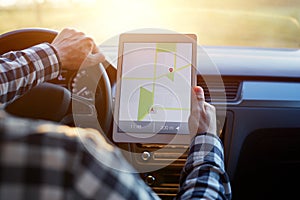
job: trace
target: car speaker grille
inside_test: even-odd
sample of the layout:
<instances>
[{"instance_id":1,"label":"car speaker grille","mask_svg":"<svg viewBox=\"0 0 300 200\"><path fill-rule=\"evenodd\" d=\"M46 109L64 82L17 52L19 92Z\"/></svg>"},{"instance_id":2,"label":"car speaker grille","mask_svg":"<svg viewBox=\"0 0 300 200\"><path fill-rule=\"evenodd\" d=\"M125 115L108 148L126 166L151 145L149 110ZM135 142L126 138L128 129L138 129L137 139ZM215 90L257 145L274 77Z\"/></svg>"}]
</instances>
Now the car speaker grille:
<instances>
[{"instance_id":1,"label":"car speaker grille","mask_svg":"<svg viewBox=\"0 0 300 200\"><path fill-rule=\"evenodd\" d=\"M240 95L241 82L239 81L223 81L222 83L214 81L206 81L200 80L199 82L198 80L198 85L202 87L204 91L205 95L206 101L211 102L233 102L238 100Z\"/></svg>"}]
</instances>

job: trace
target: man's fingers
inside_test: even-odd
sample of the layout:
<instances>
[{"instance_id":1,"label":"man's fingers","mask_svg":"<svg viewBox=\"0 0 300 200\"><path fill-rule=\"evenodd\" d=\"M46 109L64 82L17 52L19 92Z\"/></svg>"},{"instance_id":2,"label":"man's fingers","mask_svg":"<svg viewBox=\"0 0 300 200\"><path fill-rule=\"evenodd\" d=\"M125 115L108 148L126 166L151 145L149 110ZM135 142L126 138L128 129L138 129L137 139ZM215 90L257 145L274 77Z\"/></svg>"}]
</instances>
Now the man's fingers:
<instances>
[{"instance_id":1,"label":"man's fingers","mask_svg":"<svg viewBox=\"0 0 300 200\"><path fill-rule=\"evenodd\" d=\"M95 61L93 62L100 63L105 61L105 57L101 52L97 52L99 53L89 54L91 55L87 56Z\"/></svg>"},{"instance_id":2,"label":"man's fingers","mask_svg":"<svg viewBox=\"0 0 300 200\"><path fill-rule=\"evenodd\" d=\"M192 95L192 114L197 115L198 115L201 110L204 110L204 104L205 100L204 93L202 88L198 86L196 86L193 88Z\"/></svg>"},{"instance_id":3,"label":"man's fingers","mask_svg":"<svg viewBox=\"0 0 300 200\"><path fill-rule=\"evenodd\" d=\"M205 100L204 92L202 88L198 86L197 86L193 88L192 103L192 110L191 114L189 118L189 128L191 132L191 136L193 137L196 133L201 133L208 132L214 134L216 134L216 120L215 107L212 105L208 104Z\"/></svg>"},{"instance_id":4,"label":"man's fingers","mask_svg":"<svg viewBox=\"0 0 300 200\"><path fill-rule=\"evenodd\" d=\"M208 120L209 118L209 127L207 131L208 132L213 134L217 134L217 130L216 126L217 122L216 117L216 108L212 105L205 102L205 105L204 105L207 117Z\"/></svg>"},{"instance_id":5,"label":"man's fingers","mask_svg":"<svg viewBox=\"0 0 300 200\"><path fill-rule=\"evenodd\" d=\"M194 89L195 95L201 110L204 110L204 104L205 100L204 93L203 89L199 86L195 86Z\"/></svg>"},{"instance_id":6,"label":"man's fingers","mask_svg":"<svg viewBox=\"0 0 300 200\"><path fill-rule=\"evenodd\" d=\"M105 56L100 52L93 54L89 54L82 64L82 66L83 68L96 65L100 63L105 61Z\"/></svg>"},{"instance_id":7,"label":"man's fingers","mask_svg":"<svg viewBox=\"0 0 300 200\"><path fill-rule=\"evenodd\" d=\"M94 45L92 51L93 54L99 53L100 51L97 45L94 43Z\"/></svg>"},{"instance_id":8,"label":"man's fingers","mask_svg":"<svg viewBox=\"0 0 300 200\"><path fill-rule=\"evenodd\" d=\"M77 38L77 33L76 35L77 31L75 29L65 28L59 33L58 34L53 41L54 42L55 42L67 39L72 39L74 36L75 34Z\"/></svg>"},{"instance_id":9,"label":"man's fingers","mask_svg":"<svg viewBox=\"0 0 300 200\"><path fill-rule=\"evenodd\" d=\"M78 69L81 67L86 67L93 66L105 61L105 56L101 53L92 37L88 36L81 32L74 29L66 28L60 32L52 42L52 46L56 49L61 62L62 67L66 69Z\"/></svg>"},{"instance_id":10,"label":"man's fingers","mask_svg":"<svg viewBox=\"0 0 300 200\"><path fill-rule=\"evenodd\" d=\"M198 102L194 89L195 88L190 89L192 90L191 93L192 91L191 100L192 105L191 108L191 113L192 111L191 115L196 115L198 114L200 109L199 110Z\"/></svg>"},{"instance_id":11,"label":"man's fingers","mask_svg":"<svg viewBox=\"0 0 300 200\"><path fill-rule=\"evenodd\" d=\"M205 110L212 112L216 112L216 110L214 106L206 102L205 101L204 106Z\"/></svg>"}]
</instances>

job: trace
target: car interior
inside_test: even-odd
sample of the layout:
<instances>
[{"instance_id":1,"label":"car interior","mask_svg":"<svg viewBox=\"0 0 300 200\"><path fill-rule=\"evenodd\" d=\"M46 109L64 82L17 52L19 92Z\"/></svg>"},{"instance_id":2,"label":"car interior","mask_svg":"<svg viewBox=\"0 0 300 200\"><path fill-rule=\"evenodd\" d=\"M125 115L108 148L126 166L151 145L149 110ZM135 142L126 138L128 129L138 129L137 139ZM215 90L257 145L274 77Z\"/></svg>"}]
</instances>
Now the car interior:
<instances>
[{"instance_id":1,"label":"car interior","mask_svg":"<svg viewBox=\"0 0 300 200\"><path fill-rule=\"evenodd\" d=\"M225 161L225 166L231 182L233 199L294 199L298 196L298 183L300 179L300 72L300 50L296 47L281 47L223 46L199 45L197 57L197 84L204 89L206 101L215 106L217 111L217 131L224 145ZM163 199L171 199L175 197L178 191L180 174L186 160L188 151L186 145L175 145L165 146L159 143L122 143L114 142L112 138L112 132L114 120L113 115L116 93L117 77L118 45L100 45L100 48L107 58L105 62L88 70L71 71L63 70L58 78L50 81L37 87L5 108L7 112L22 117L49 120L72 126L85 127L92 127L105 134L108 140L119 148L131 153L125 155L126 159L137 169L145 168L151 169L140 173L140 177ZM40 27L38 28L21 28L6 32L0 35L0 54L10 51L23 49L42 42L51 42L59 31ZM285 18L284 27L278 27L274 32L282 37L281 33L290 30L286 35L291 36L286 40L297 43L299 48L300 30L299 19ZM266 30L271 19L266 17L264 22ZM239 24L233 24L232 29L238 28ZM47 96L52 96L51 101L47 100ZM43 105L36 102L48 102ZM215 31L207 29L208 33ZM294 28L288 29L288 25ZM259 39L263 40L269 36ZM163 151L156 151L163 148Z\"/></svg>"}]
</instances>

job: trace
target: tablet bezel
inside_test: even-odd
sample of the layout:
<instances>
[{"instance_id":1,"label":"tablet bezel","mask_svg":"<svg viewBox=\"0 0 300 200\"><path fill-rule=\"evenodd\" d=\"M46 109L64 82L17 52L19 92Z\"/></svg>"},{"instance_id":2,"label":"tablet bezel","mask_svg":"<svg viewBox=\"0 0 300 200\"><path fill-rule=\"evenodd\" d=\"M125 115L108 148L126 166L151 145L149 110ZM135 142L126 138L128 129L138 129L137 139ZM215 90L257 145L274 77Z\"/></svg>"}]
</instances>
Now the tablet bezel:
<instances>
[{"instance_id":1,"label":"tablet bezel","mask_svg":"<svg viewBox=\"0 0 300 200\"><path fill-rule=\"evenodd\" d=\"M132 33L125 33L120 35L119 42L118 56L117 75L117 80L115 101L114 114L113 133L112 137L114 142L123 143L148 143L171 144L189 144L191 139L190 134L168 133L160 133L150 137L148 135L152 133L129 133L119 132L118 129L119 116L121 84L122 67L123 61L124 43L192 43L191 78L191 87L194 87L196 84L196 72L197 44L197 36L194 34L177 34L173 33L169 34L160 33L156 34ZM138 135L141 137L135 137L132 135Z\"/></svg>"}]
</instances>

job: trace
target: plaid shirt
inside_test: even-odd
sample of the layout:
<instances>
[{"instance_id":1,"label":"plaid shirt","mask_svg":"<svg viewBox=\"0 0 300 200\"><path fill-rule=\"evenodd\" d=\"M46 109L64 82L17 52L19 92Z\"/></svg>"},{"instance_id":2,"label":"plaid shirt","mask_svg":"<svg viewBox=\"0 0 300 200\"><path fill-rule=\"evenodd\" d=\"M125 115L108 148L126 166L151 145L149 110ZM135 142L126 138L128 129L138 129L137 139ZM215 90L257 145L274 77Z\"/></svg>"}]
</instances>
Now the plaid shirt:
<instances>
[{"instance_id":1,"label":"plaid shirt","mask_svg":"<svg viewBox=\"0 0 300 200\"><path fill-rule=\"evenodd\" d=\"M3 103L11 102L16 98L20 96L29 90L34 86L46 81L57 77L59 73L59 61L54 48L50 45L46 43L43 43L24 50L19 51L9 52L1 56L0 57L0 102Z\"/></svg>"},{"instance_id":2,"label":"plaid shirt","mask_svg":"<svg viewBox=\"0 0 300 200\"><path fill-rule=\"evenodd\" d=\"M131 173L135 170L129 165L118 150L109 144L105 140L96 130L90 129L73 128L55 124L50 122L16 118L8 115L4 111L0 111L0 190L0 199L12 199L16 200L31 199L116 199L160 199L141 179L137 173ZM182 199L204 198L211 199L231 199L231 191L228 177L224 170L223 153L222 145L217 136L206 134L199 134L192 141L188 158L181 177L180 188L177 198ZM35 83L46 80L51 77L55 77L58 71L57 66L50 66L46 65L46 67L54 70L44 70L37 68L44 73L30 72L34 74L43 74L44 78L39 76L40 81L31 80ZM45 53L51 52L48 59L54 61L54 65L58 65L57 58L51 58L53 52L46 43L35 47L40 51L45 48ZM29 53L27 57L37 58ZM40 62L36 61L27 63L38 63L40 67ZM22 94L15 90L14 94ZM23 55L14 52L13 55ZM39 58L47 59L43 56Z\"/></svg>"},{"instance_id":3,"label":"plaid shirt","mask_svg":"<svg viewBox=\"0 0 300 200\"><path fill-rule=\"evenodd\" d=\"M228 175L225 170L224 163L224 156L222 143L218 137L212 134L205 133L203 134L198 134L193 140L190 146L190 151L184 168L181 175L180 184L180 191L177 198L178 199L231 199L231 188Z\"/></svg>"}]
</instances>

